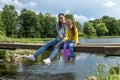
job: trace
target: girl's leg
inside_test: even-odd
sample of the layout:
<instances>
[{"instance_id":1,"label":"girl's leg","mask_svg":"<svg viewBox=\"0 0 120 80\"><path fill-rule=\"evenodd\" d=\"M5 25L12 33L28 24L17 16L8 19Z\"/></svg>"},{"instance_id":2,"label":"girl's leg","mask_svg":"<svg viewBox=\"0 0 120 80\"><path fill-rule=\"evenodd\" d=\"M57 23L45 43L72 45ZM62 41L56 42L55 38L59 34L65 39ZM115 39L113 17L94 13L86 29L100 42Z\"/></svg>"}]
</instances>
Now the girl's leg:
<instances>
[{"instance_id":1,"label":"girl's leg","mask_svg":"<svg viewBox=\"0 0 120 80\"><path fill-rule=\"evenodd\" d=\"M70 58L74 58L74 49L73 45L74 47L74 42L70 42L68 47L70 51Z\"/></svg>"},{"instance_id":2,"label":"girl's leg","mask_svg":"<svg viewBox=\"0 0 120 80\"><path fill-rule=\"evenodd\" d=\"M45 50L52 45L56 44L58 41L59 40L56 39L49 41L46 43L41 47L33 54L35 58L36 58Z\"/></svg>"},{"instance_id":3,"label":"girl's leg","mask_svg":"<svg viewBox=\"0 0 120 80\"><path fill-rule=\"evenodd\" d=\"M52 60L58 52L63 43L63 41L62 43L61 41L57 43L54 49L50 55L49 58Z\"/></svg>"}]
</instances>

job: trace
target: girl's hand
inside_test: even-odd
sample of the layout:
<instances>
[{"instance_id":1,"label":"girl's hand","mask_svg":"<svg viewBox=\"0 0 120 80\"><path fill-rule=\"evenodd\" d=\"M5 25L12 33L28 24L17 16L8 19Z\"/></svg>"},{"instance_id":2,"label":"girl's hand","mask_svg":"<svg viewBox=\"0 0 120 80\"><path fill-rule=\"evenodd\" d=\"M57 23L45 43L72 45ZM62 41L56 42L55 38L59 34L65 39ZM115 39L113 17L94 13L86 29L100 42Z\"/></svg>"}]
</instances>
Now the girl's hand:
<instances>
[{"instance_id":1,"label":"girl's hand","mask_svg":"<svg viewBox=\"0 0 120 80\"><path fill-rule=\"evenodd\" d=\"M74 48L75 47L78 45L74 44Z\"/></svg>"}]
</instances>

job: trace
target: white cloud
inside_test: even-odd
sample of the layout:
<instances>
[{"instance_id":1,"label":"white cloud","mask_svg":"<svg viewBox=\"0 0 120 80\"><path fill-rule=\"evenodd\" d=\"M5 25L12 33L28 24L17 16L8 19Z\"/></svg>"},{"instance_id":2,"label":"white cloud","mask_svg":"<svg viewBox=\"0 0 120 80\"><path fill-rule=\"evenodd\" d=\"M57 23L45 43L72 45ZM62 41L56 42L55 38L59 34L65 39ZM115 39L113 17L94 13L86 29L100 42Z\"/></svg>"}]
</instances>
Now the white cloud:
<instances>
[{"instance_id":1,"label":"white cloud","mask_svg":"<svg viewBox=\"0 0 120 80\"><path fill-rule=\"evenodd\" d=\"M56 4L56 3L52 1L48 1L48 3L52 4Z\"/></svg>"},{"instance_id":2,"label":"white cloud","mask_svg":"<svg viewBox=\"0 0 120 80\"><path fill-rule=\"evenodd\" d=\"M13 3L13 4L18 6L23 7L23 4L17 0L14 0Z\"/></svg>"},{"instance_id":3,"label":"white cloud","mask_svg":"<svg viewBox=\"0 0 120 80\"><path fill-rule=\"evenodd\" d=\"M69 14L70 12L70 10L66 10L65 13L65 14Z\"/></svg>"},{"instance_id":4,"label":"white cloud","mask_svg":"<svg viewBox=\"0 0 120 80\"><path fill-rule=\"evenodd\" d=\"M107 7L112 7L116 5L117 5L117 4L111 1L109 1L107 2L102 4Z\"/></svg>"},{"instance_id":5,"label":"white cloud","mask_svg":"<svg viewBox=\"0 0 120 80\"><path fill-rule=\"evenodd\" d=\"M91 20L95 20L95 18L93 17L88 17L81 15L73 14L74 17L76 21L78 21L83 24L85 22Z\"/></svg>"},{"instance_id":6,"label":"white cloud","mask_svg":"<svg viewBox=\"0 0 120 80\"><path fill-rule=\"evenodd\" d=\"M27 7L33 7L37 6L37 3L33 2L26 3L24 4L18 0L0 0L0 4L3 5L7 4L16 6L17 7L22 7L20 8Z\"/></svg>"},{"instance_id":7,"label":"white cloud","mask_svg":"<svg viewBox=\"0 0 120 80\"><path fill-rule=\"evenodd\" d=\"M28 4L32 7L38 6L37 5L37 3L33 2L31 2Z\"/></svg>"}]
</instances>

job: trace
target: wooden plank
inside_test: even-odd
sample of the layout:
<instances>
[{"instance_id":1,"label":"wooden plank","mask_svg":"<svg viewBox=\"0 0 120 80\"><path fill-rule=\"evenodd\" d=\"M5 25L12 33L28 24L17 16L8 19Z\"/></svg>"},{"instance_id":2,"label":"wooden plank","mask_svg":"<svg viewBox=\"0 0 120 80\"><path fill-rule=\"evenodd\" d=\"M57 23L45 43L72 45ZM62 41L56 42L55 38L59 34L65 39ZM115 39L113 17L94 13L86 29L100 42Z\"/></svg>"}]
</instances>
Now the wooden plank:
<instances>
[{"instance_id":1,"label":"wooden plank","mask_svg":"<svg viewBox=\"0 0 120 80\"><path fill-rule=\"evenodd\" d=\"M120 55L120 44L114 43L108 43L110 44L106 43L98 43L100 44L96 43L91 43L93 44L81 44L76 46L75 48L75 52L82 52L97 53L102 53L106 55ZM0 49L10 49L14 50L17 49L33 49L37 50L38 49L43 45L45 44L26 44L12 43L0 43ZM52 46L48 49L53 49L54 46Z\"/></svg>"},{"instance_id":2,"label":"wooden plank","mask_svg":"<svg viewBox=\"0 0 120 80\"><path fill-rule=\"evenodd\" d=\"M120 46L105 46L105 55L108 56L120 56Z\"/></svg>"}]
</instances>

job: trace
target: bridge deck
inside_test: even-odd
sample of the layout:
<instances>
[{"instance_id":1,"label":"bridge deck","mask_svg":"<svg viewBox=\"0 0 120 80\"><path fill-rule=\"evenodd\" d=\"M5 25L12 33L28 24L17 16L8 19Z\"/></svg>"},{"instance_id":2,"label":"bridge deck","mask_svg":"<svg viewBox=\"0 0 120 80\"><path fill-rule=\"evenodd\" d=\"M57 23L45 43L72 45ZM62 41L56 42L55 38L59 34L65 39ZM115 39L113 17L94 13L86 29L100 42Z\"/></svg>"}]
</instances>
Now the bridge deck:
<instances>
[{"instance_id":1,"label":"bridge deck","mask_svg":"<svg viewBox=\"0 0 120 80\"><path fill-rule=\"evenodd\" d=\"M110 56L110 55L115 56L116 56L120 55L120 44L114 43L94 43L92 44L81 44L76 46L75 48L75 52L83 52L96 53L100 53ZM35 49L36 50L42 46L44 44L26 44L12 43L0 43L0 49L13 49L11 50L20 49ZM53 47L53 46L49 48L50 49L54 48Z\"/></svg>"}]
</instances>

